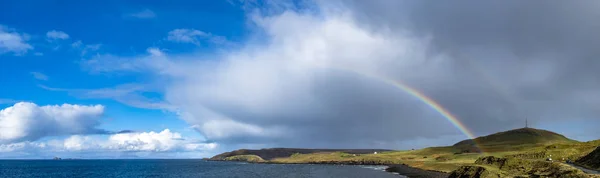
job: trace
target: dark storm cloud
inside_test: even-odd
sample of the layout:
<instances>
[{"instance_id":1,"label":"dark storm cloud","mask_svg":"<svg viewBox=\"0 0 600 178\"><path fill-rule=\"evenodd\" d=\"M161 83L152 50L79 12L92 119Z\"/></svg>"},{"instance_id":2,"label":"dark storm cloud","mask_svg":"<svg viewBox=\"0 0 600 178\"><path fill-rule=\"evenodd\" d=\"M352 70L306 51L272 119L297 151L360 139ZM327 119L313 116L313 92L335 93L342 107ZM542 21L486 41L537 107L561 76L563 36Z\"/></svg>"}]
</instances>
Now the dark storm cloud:
<instances>
[{"instance_id":1,"label":"dark storm cloud","mask_svg":"<svg viewBox=\"0 0 600 178\"><path fill-rule=\"evenodd\" d=\"M449 49L483 45L507 47L520 54L533 54L550 50L568 51L589 49L593 49L593 44L598 44L599 36L596 32L600 27L596 20L600 15L597 9L600 5L598 1L577 1L573 2L565 1L519 1L515 0L501 1L487 1L463 0L461 1L434 2L428 1L345 1L348 6L352 8L354 13L364 22L400 29L408 29L413 33L421 35L433 35L436 47L443 49Z\"/></svg>"},{"instance_id":2,"label":"dark storm cloud","mask_svg":"<svg viewBox=\"0 0 600 178\"><path fill-rule=\"evenodd\" d=\"M596 1L486 1L465 0L459 1L343 1L350 8L360 22L375 30L384 27L431 39L429 55L447 55L450 66L454 65L455 70L441 74L441 78L455 81L444 92L439 89L424 89L431 95L456 114L471 128L480 133L487 133L520 125L525 116L537 122L543 122L561 119L598 118L598 110L590 106L598 102L599 81L597 77L600 73L600 63L597 59L600 55L598 48L600 44L600 23L596 22L600 15L600 3ZM440 87L435 84L429 88Z\"/></svg>"}]
</instances>

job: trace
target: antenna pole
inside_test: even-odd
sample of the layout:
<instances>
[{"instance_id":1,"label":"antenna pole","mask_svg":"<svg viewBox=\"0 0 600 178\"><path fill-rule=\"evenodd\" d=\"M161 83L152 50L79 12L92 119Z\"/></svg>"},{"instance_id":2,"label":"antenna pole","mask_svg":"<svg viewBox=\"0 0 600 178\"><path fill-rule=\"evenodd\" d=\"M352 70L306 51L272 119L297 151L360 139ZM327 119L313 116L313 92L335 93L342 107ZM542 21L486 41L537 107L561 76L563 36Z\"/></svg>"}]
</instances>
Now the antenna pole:
<instances>
[{"instance_id":1,"label":"antenna pole","mask_svg":"<svg viewBox=\"0 0 600 178\"><path fill-rule=\"evenodd\" d=\"M528 128L528 119L527 121L528 118L526 116L526 124L525 128Z\"/></svg>"}]
</instances>

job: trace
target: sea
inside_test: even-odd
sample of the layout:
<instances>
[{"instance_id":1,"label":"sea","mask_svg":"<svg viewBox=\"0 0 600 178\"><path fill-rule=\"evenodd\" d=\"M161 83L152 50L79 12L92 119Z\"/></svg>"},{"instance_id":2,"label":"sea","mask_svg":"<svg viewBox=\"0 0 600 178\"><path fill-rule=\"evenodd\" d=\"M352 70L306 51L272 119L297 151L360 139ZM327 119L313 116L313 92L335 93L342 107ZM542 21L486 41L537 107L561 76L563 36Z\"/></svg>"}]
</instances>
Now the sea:
<instances>
[{"instance_id":1,"label":"sea","mask_svg":"<svg viewBox=\"0 0 600 178\"><path fill-rule=\"evenodd\" d=\"M80 177L93 178L107 178L114 177L119 178L142 177L171 178L187 178L191 177L226 178L230 177L235 178L249 177L266 178L325 178L329 177L336 178L374 178L378 177L387 178L393 178L404 177L399 175L386 172L382 166L338 165L289 164L256 164L236 162L220 162L190 159L178 160L169 160L163 159L147 160L133 159L121 160L110 159L106 160L0 160L0 178L25 177L52 178L57 177L76 178Z\"/></svg>"}]
</instances>

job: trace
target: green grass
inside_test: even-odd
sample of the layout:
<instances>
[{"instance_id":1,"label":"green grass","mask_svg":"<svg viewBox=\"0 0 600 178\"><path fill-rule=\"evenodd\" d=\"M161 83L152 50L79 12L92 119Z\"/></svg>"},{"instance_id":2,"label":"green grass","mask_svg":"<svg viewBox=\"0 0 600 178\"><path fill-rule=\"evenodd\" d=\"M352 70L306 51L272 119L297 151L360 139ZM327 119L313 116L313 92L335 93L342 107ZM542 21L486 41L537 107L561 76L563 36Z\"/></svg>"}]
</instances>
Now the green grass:
<instances>
[{"instance_id":1,"label":"green grass","mask_svg":"<svg viewBox=\"0 0 600 178\"><path fill-rule=\"evenodd\" d=\"M340 162L368 160L383 163L403 164L427 170L433 170L445 172L451 172L463 166L483 166L488 171L494 174L503 175L510 175L514 176L527 174L524 172L510 173L515 171L524 164L527 170L534 170L534 166L532 162L545 162L544 160L551 155L554 160L559 161L569 159L574 160L585 155L590 152L596 147L600 145L600 140L589 142L578 142L552 132L528 128L504 132L480 138L481 147L486 151L482 153L477 153L461 152L469 145L464 142L452 146L442 147L433 147L417 150L384 152L377 154L365 154L355 155L338 152L328 153L296 154L290 157L273 159L272 162L283 163L304 163L327 162ZM501 158L510 158L508 165L502 169L488 165L481 165L475 164L476 159L484 156L493 156ZM519 141L507 141L511 139L523 139ZM536 169L541 169L539 165Z\"/></svg>"},{"instance_id":2,"label":"green grass","mask_svg":"<svg viewBox=\"0 0 600 178\"><path fill-rule=\"evenodd\" d=\"M516 151L528 149L532 147L543 146L550 144L566 143L567 144L578 143L578 141L572 140L562 135L549 131L530 128L522 128L493 134L473 139L465 140L457 143L453 146L462 152L475 150L479 150L485 152L494 152L511 150Z\"/></svg>"},{"instance_id":3,"label":"green grass","mask_svg":"<svg viewBox=\"0 0 600 178\"><path fill-rule=\"evenodd\" d=\"M251 162L265 162L265 160L258 156L254 155L237 155L233 156L227 157L223 160L228 161L234 161Z\"/></svg>"},{"instance_id":4,"label":"green grass","mask_svg":"<svg viewBox=\"0 0 600 178\"><path fill-rule=\"evenodd\" d=\"M534 175L545 176L558 172L576 177L583 175L579 171L571 167L558 163L567 159L575 160L589 153L600 145L600 140L585 142L577 142L552 132L534 129L518 129L478 138L479 146L486 152L464 152L466 148L473 146L464 141L451 146L426 148L418 150L396 151L381 152L377 154L352 154L341 152L323 152L302 154L296 153L288 157L275 158L267 161L275 163L312 163L365 164L405 164L413 167L450 173L455 170L476 171L483 169L491 176L497 175L501 177ZM492 156L508 160L501 164L491 164L475 163L480 157ZM239 155L226 158L233 160L243 160L264 161L259 156ZM550 163L544 160L551 156L557 163ZM517 141L510 141L510 139L517 139Z\"/></svg>"}]
</instances>

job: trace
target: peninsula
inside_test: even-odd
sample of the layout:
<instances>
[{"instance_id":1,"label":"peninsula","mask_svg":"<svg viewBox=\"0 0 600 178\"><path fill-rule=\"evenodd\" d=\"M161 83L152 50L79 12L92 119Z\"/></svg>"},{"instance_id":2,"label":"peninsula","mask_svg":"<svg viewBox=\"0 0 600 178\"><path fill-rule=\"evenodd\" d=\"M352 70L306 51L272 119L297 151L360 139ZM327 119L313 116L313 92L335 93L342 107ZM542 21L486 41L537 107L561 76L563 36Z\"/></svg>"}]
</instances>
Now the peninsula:
<instances>
[{"instance_id":1,"label":"peninsula","mask_svg":"<svg viewBox=\"0 0 600 178\"><path fill-rule=\"evenodd\" d=\"M241 161L257 163L290 164L339 164L362 165L389 165L388 171L397 172L401 174L410 172L415 175L431 175L435 173L450 177L600 177L592 172L585 172L577 167L592 171L600 169L600 140L580 142L550 131L531 128L521 128L461 141L451 146L432 147L416 150L398 150L364 149L360 150L344 149L304 149L276 148L256 150L238 150L217 155L207 160L222 161ZM414 170L408 169L419 169L422 173L414 174Z\"/></svg>"}]
</instances>

